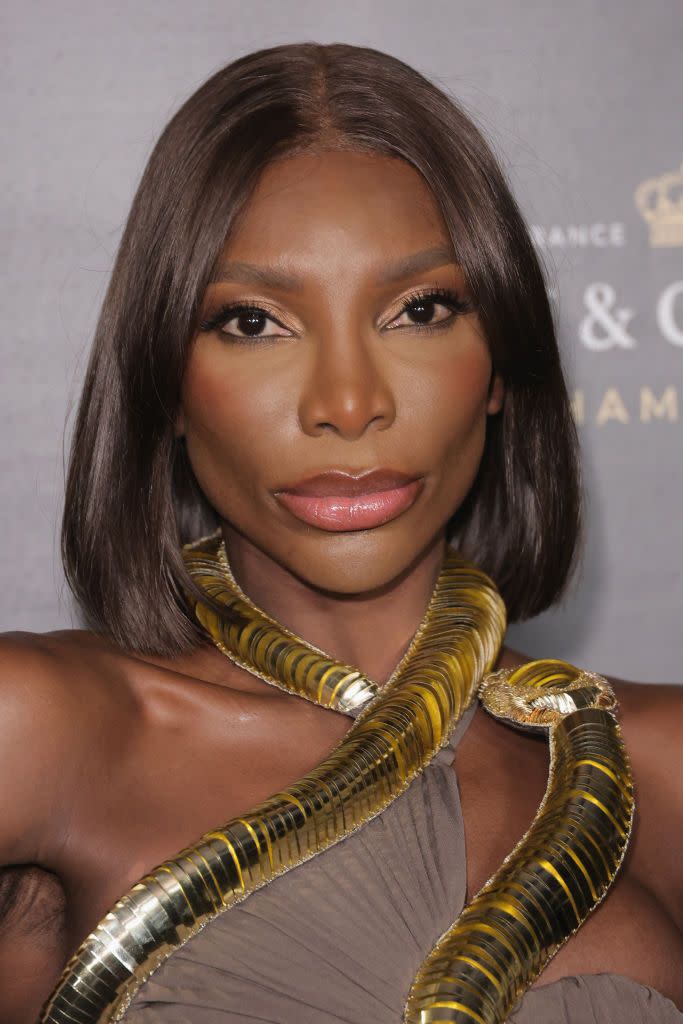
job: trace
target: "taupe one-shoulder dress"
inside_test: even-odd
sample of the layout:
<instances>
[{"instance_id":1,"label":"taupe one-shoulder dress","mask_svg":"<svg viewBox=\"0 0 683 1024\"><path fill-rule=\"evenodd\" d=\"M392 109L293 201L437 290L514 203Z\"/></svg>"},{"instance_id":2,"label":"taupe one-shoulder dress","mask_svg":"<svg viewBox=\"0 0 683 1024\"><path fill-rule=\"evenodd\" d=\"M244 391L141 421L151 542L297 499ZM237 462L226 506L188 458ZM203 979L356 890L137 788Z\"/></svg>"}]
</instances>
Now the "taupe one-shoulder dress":
<instances>
[{"instance_id":1,"label":"taupe one-shoulder dress","mask_svg":"<svg viewBox=\"0 0 683 1024\"><path fill-rule=\"evenodd\" d=\"M407 994L419 965L437 939L463 909L466 892L465 838L457 781L452 765L457 744L473 717L471 708L455 729L448 745L386 810L350 836L275 880L220 915L178 950L142 985L125 1015L125 1024L394 1024L400 1024ZM663 994L616 974L574 976L528 991L509 1018L510 1024L683 1024L683 1014Z\"/></svg>"}]
</instances>

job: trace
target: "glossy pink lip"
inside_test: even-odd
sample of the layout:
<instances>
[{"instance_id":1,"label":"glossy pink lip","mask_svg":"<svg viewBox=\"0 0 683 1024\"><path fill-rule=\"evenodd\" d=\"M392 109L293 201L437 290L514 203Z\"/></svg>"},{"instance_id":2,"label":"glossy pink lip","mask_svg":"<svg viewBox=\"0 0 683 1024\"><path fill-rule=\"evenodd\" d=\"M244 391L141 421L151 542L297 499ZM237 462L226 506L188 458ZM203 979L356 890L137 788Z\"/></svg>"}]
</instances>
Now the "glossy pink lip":
<instances>
[{"instance_id":1,"label":"glossy pink lip","mask_svg":"<svg viewBox=\"0 0 683 1024\"><path fill-rule=\"evenodd\" d=\"M277 493L285 492L320 497L344 495L349 496L364 495L400 487L415 480L416 476L392 469L381 468L357 473L339 470L329 470L304 479L294 484L278 488Z\"/></svg>"},{"instance_id":2,"label":"glossy pink lip","mask_svg":"<svg viewBox=\"0 0 683 1024\"><path fill-rule=\"evenodd\" d=\"M423 488L423 480L397 471L382 469L356 476L338 471L331 471L301 481L294 487L275 492L276 499L301 521L326 531L339 532L368 529L391 521L412 505Z\"/></svg>"}]
</instances>

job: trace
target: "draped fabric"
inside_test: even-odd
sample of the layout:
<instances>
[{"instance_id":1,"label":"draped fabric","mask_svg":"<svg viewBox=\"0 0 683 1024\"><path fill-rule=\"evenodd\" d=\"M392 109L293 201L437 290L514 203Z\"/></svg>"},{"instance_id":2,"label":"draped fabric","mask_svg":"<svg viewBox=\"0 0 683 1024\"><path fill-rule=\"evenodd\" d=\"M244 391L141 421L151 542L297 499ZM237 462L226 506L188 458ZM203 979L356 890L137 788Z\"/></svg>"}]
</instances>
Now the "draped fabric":
<instances>
[{"instance_id":1,"label":"draped fabric","mask_svg":"<svg viewBox=\"0 0 683 1024\"><path fill-rule=\"evenodd\" d=\"M406 998L418 967L439 936L462 911L466 894L465 838L457 782L452 765L457 744L473 716L472 707L456 727L448 744L388 808L347 838L276 879L218 917L180 948L142 986L124 1017L125 1024L365 1024L400 1024ZM512 1024L683 1024L683 1015L662 994L620 976L603 974L569 978L528 991L509 1019Z\"/></svg>"}]
</instances>

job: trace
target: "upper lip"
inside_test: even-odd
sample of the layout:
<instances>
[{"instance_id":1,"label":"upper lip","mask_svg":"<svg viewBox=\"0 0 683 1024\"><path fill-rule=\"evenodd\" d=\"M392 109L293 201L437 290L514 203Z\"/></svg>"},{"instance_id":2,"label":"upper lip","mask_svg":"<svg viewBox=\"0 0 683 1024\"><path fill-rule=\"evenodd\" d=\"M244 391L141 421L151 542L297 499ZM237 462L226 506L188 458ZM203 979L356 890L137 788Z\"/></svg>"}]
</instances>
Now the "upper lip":
<instances>
[{"instance_id":1,"label":"upper lip","mask_svg":"<svg viewBox=\"0 0 683 1024\"><path fill-rule=\"evenodd\" d=\"M305 478L290 486L282 487L277 490L296 493L302 495L322 497L333 496L357 496L400 487L417 479L417 475L405 473L394 469L378 468L354 473L340 470L330 470Z\"/></svg>"}]
</instances>

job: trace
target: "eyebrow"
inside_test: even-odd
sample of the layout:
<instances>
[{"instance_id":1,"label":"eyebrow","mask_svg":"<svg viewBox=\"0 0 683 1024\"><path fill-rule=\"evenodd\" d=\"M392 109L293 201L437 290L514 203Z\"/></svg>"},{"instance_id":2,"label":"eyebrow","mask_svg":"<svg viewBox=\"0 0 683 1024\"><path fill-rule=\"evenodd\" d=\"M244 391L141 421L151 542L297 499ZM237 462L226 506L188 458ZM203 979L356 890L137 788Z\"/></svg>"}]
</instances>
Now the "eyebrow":
<instances>
[{"instance_id":1,"label":"eyebrow","mask_svg":"<svg viewBox=\"0 0 683 1024\"><path fill-rule=\"evenodd\" d=\"M211 283L232 282L259 285L289 292L301 292L304 287L303 278L273 268L261 266L241 261L223 260L217 266L211 279ZM455 255L452 249L445 245L439 245L402 258L392 263L377 276L380 284L394 283L410 275L423 272L450 263L456 264Z\"/></svg>"}]
</instances>

